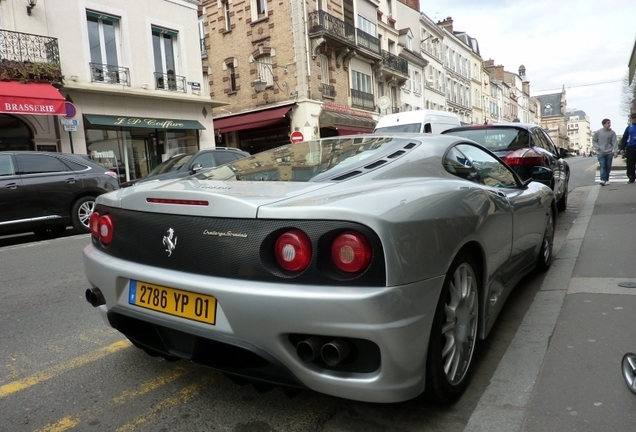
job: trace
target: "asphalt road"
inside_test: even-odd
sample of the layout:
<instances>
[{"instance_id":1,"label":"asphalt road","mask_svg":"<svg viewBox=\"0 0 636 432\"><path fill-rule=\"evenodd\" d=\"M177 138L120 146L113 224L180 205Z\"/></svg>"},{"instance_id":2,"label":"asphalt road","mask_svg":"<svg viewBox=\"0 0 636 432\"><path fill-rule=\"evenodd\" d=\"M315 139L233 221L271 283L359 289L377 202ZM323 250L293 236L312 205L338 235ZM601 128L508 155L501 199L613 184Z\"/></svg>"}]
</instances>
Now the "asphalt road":
<instances>
[{"instance_id":1,"label":"asphalt road","mask_svg":"<svg viewBox=\"0 0 636 432\"><path fill-rule=\"evenodd\" d=\"M117 332L105 326L98 314L85 300L84 292L88 285L83 274L81 251L89 241L88 235L75 235L69 230L66 237L38 242L32 235L0 238L0 431L64 431L68 430L167 431L231 430L236 431L463 431L542 282L543 274L530 274L511 295L491 334L476 353L475 372L468 390L458 402L448 406L432 405L421 397L403 403L382 405L349 401L305 390L290 398L279 388L260 394L251 386L239 386L218 372L183 361L172 363L149 356L133 346ZM577 158L569 160L573 171L568 209L558 218L555 242L556 249L562 244L582 202L575 187L594 183L593 159Z\"/></svg>"}]
</instances>

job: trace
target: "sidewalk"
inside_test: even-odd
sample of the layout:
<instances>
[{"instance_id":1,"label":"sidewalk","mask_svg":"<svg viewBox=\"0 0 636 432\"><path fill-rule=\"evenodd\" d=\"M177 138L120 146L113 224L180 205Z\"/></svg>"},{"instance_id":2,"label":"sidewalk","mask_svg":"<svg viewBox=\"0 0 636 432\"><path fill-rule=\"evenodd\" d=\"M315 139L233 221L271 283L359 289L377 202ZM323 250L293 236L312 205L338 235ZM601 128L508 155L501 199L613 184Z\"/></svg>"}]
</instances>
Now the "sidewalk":
<instances>
[{"instance_id":1,"label":"sidewalk","mask_svg":"<svg viewBox=\"0 0 636 432\"><path fill-rule=\"evenodd\" d=\"M587 199L532 304L471 417L464 431L504 431L508 432L563 431L633 431L636 427L636 396L629 391L621 375L621 359L625 352L636 351L636 289L618 287L619 282L636 282L636 184L627 184L623 161L614 160L610 186L589 186Z\"/></svg>"}]
</instances>

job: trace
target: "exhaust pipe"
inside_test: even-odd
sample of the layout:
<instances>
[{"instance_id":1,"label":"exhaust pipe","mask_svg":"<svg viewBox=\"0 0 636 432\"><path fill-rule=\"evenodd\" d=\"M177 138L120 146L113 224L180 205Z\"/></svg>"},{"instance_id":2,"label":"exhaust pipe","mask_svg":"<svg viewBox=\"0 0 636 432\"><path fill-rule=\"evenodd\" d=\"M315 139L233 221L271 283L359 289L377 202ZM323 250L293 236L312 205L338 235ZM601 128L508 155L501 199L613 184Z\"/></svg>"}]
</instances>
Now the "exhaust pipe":
<instances>
[{"instance_id":1,"label":"exhaust pipe","mask_svg":"<svg viewBox=\"0 0 636 432\"><path fill-rule=\"evenodd\" d=\"M86 300L94 307L97 307L105 304L106 302L104 296L98 288L90 288L85 291Z\"/></svg>"},{"instance_id":2,"label":"exhaust pipe","mask_svg":"<svg viewBox=\"0 0 636 432\"><path fill-rule=\"evenodd\" d=\"M321 348L324 342L320 337L312 336L298 343L296 347L298 357L304 362L308 363L312 362L319 357L321 352Z\"/></svg>"},{"instance_id":3,"label":"exhaust pipe","mask_svg":"<svg viewBox=\"0 0 636 432\"><path fill-rule=\"evenodd\" d=\"M321 355L322 359L327 365L331 366L335 366L342 362L349 354L351 351L351 344L348 340L341 338L336 338L330 342L323 345L321 351Z\"/></svg>"}]
</instances>

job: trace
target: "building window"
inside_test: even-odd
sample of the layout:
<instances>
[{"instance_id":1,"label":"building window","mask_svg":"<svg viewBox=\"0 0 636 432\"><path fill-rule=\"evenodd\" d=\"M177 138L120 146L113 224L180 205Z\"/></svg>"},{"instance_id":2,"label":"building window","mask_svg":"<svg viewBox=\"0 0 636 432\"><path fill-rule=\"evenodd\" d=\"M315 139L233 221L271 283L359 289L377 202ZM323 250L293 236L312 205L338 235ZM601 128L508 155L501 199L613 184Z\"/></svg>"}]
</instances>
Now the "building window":
<instances>
[{"instance_id":1,"label":"building window","mask_svg":"<svg viewBox=\"0 0 636 432\"><path fill-rule=\"evenodd\" d=\"M268 86L273 86L274 84L272 64L272 60L271 55L267 54L259 56L256 61L258 78L265 80Z\"/></svg>"},{"instance_id":2,"label":"building window","mask_svg":"<svg viewBox=\"0 0 636 432\"><path fill-rule=\"evenodd\" d=\"M320 57L321 79L321 83L324 84L329 84L329 64L327 55L321 54Z\"/></svg>"},{"instance_id":3,"label":"building window","mask_svg":"<svg viewBox=\"0 0 636 432\"><path fill-rule=\"evenodd\" d=\"M416 94L421 94L422 92L422 77L420 72L414 69L413 74L413 89Z\"/></svg>"},{"instance_id":4,"label":"building window","mask_svg":"<svg viewBox=\"0 0 636 432\"><path fill-rule=\"evenodd\" d=\"M225 71L226 69L228 74L227 78L229 82L229 86L228 91L230 93L235 93L237 90L236 80L235 59L233 58L229 58L224 61Z\"/></svg>"},{"instance_id":5,"label":"building window","mask_svg":"<svg viewBox=\"0 0 636 432\"><path fill-rule=\"evenodd\" d=\"M177 75L175 49L176 45L177 33L174 31L156 27L152 27L152 33L156 88L165 90L185 92L187 91L184 77Z\"/></svg>"},{"instance_id":6,"label":"building window","mask_svg":"<svg viewBox=\"0 0 636 432\"><path fill-rule=\"evenodd\" d=\"M360 72L356 71L352 71L352 88L366 93L372 93L372 82L370 76Z\"/></svg>"},{"instance_id":7,"label":"building window","mask_svg":"<svg viewBox=\"0 0 636 432\"><path fill-rule=\"evenodd\" d=\"M201 54L202 58L207 58L207 51L205 45L205 35L204 24L203 15L199 15L198 18L198 26L199 34L200 46Z\"/></svg>"},{"instance_id":8,"label":"building window","mask_svg":"<svg viewBox=\"0 0 636 432\"><path fill-rule=\"evenodd\" d=\"M225 30L227 31L231 31L230 7L229 0L226 0L223 4L224 17L225 21Z\"/></svg>"},{"instance_id":9,"label":"building window","mask_svg":"<svg viewBox=\"0 0 636 432\"><path fill-rule=\"evenodd\" d=\"M267 11L266 0L252 0L252 12L253 10L252 18L253 20L257 20L265 18L267 15Z\"/></svg>"},{"instance_id":10,"label":"building window","mask_svg":"<svg viewBox=\"0 0 636 432\"><path fill-rule=\"evenodd\" d=\"M359 15L358 16L358 28L363 31L375 37L377 32L375 23L374 23Z\"/></svg>"},{"instance_id":11,"label":"building window","mask_svg":"<svg viewBox=\"0 0 636 432\"><path fill-rule=\"evenodd\" d=\"M120 65L119 56L119 18L91 11L87 11L87 24L90 50L92 81L111 82L118 83L118 78L117 69Z\"/></svg>"}]
</instances>

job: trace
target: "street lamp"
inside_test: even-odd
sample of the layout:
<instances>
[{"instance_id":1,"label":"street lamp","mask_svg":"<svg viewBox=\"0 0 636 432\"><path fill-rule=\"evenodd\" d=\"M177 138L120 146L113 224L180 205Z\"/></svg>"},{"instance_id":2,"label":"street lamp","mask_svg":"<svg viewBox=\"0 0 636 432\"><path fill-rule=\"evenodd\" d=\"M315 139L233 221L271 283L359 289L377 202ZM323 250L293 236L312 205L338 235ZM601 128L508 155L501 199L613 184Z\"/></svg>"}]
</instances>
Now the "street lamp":
<instances>
[{"instance_id":1,"label":"street lamp","mask_svg":"<svg viewBox=\"0 0 636 432\"><path fill-rule=\"evenodd\" d=\"M421 49L424 49L424 42L425 42L429 39L434 38L430 41L433 43L435 43L439 42L439 38L437 37L433 37L433 35L429 35L429 36L422 40L421 39L420 45Z\"/></svg>"},{"instance_id":2,"label":"street lamp","mask_svg":"<svg viewBox=\"0 0 636 432\"><path fill-rule=\"evenodd\" d=\"M30 17L32 9L36 6L37 0L27 0L27 4L28 3L26 7L27 11L27 13Z\"/></svg>"},{"instance_id":3,"label":"street lamp","mask_svg":"<svg viewBox=\"0 0 636 432\"><path fill-rule=\"evenodd\" d=\"M256 92L261 92L265 90L267 86L267 81L263 79L263 78L259 76L257 80L253 81L254 87Z\"/></svg>"}]
</instances>

